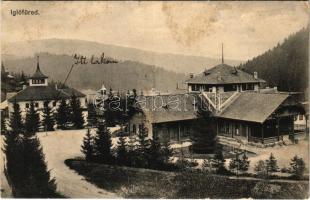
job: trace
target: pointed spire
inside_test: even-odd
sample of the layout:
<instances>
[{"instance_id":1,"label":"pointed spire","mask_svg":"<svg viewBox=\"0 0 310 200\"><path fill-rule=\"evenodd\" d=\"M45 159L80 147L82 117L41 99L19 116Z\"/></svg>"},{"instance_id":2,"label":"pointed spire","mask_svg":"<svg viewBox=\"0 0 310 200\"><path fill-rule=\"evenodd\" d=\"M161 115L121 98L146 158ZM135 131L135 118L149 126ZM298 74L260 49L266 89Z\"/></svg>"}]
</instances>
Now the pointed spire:
<instances>
[{"instance_id":1,"label":"pointed spire","mask_svg":"<svg viewBox=\"0 0 310 200\"><path fill-rule=\"evenodd\" d=\"M37 71L40 71L39 62L39 56L37 56Z\"/></svg>"},{"instance_id":2,"label":"pointed spire","mask_svg":"<svg viewBox=\"0 0 310 200\"><path fill-rule=\"evenodd\" d=\"M222 44L222 64L224 64L224 57L223 46L223 42Z\"/></svg>"},{"instance_id":3,"label":"pointed spire","mask_svg":"<svg viewBox=\"0 0 310 200\"><path fill-rule=\"evenodd\" d=\"M1 72L4 73L5 73L5 68L3 62L1 60Z\"/></svg>"}]
</instances>

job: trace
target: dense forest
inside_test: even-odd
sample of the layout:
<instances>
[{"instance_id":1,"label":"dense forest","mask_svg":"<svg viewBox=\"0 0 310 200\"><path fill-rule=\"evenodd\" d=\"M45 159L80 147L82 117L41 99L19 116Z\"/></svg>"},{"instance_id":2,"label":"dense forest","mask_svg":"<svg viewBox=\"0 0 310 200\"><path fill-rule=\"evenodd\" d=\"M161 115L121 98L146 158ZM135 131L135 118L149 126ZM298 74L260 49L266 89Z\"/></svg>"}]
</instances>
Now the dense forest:
<instances>
[{"instance_id":1,"label":"dense forest","mask_svg":"<svg viewBox=\"0 0 310 200\"><path fill-rule=\"evenodd\" d=\"M305 92L308 88L308 57L309 31L309 27L301 29L299 32L291 35L282 42L275 47L245 63L238 66L245 71L252 73L257 70L259 77L265 79L271 87L277 86L279 91L294 91Z\"/></svg>"}]
</instances>

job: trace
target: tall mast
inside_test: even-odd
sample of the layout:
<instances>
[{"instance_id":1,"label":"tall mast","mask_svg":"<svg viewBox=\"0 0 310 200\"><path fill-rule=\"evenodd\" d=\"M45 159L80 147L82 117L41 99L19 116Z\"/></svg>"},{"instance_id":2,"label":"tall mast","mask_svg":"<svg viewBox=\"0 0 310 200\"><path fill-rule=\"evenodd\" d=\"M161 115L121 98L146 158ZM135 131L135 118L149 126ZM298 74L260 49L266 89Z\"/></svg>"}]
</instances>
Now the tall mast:
<instances>
[{"instance_id":1,"label":"tall mast","mask_svg":"<svg viewBox=\"0 0 310 200\"><path fill-rule=\"evenodd\" d=\"M224 59L223 46L223 42L222 44L222 64L224 64Z\"/></svg>"}]
</instances>

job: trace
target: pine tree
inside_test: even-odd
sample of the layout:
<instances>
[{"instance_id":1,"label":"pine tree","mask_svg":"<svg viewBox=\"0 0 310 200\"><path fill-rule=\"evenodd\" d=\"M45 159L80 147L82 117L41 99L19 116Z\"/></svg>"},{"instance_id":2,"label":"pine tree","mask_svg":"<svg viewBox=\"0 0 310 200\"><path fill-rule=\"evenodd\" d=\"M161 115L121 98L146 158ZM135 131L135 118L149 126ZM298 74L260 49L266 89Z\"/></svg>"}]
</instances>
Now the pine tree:
<instances>
[{"instance_id":1,"label":"pine tree","mask_svg":"<svg viewBox=\"0 0 310 200\"><path fill-rule=\"evenodd\" d=\"M54 121L53 113L51 109L48 105L49 105L49 101L45 101L44 104L43 115L43 119L42 123L46 131L54 131L55 119Z\"/></svg>"},{"instance_id":2,"label":"pine tree","mask_svg":"<svg viewBox=\"0 0 310 200\"><path fill-rule=\"evenodd\" d=\"M268 177L268 173L267 169L266 162L262 160L259 160L255 166L254 171L256 172L259 177L266 178Z\"/></svg>"},{"instance_id":3,"label":"pine tree","mask_svg":"<svg viewBox=\"0 0 310 200\"><path fill-rule=\"evenodd\" d=\"M27 112L26 114L25 127L27 133L33 135L38 131L40 124L39 114L38 114L36 109L35 108L34 103L32 100L30 103L30 107Z\"/></svg>"},{"instance_id":4,"label":"pine tree","mask_svg":"<svg viewBox=\"0 0 310 200\"><path fill-rule=\"evenodd\" d=\"M277 166L277 161L271 152L269 159L266 160L267 173L271 175L273 173L278 171L279 169L278 164Z\"/></svg>"},{"instance_id":5,"label":"pine tree","mask_svg":"<svg viewBox=\"0 0 310 200\"><path fill-rule=\"evenodd\" d=\"M149 166L154 169L156 169L163 165L165 158L165 157L162 150L160 142L158 137L156 137L152 140L151 140L149 149L148 154L149 152Z\"/></svg>"},{"instance_id":6,"label":"pine tree","mask_svg":"<svg viewBox=\"0 0 310 200\"><path fill-rule=\"evenodd\" d=\"M225 161L222 151L222 146L218 145L215 151L215 155L214 156L212 160L211 158L211 164L214 169L215 169L216 173L220 174L224 174L227 173L227 169L225 167Z\"/></svg>"},{"instance_id":7,"label":"pine tree","mask_svg":"<svg viewBox=\"0 0 310 200\"><path fill-rule=\"evenodd\" d=\"M23 150L22 138L20 134L17 133L12 131L13 132L8 132L4 137L4 145L2 150L5 154L6 164L7 174L10 180L16 188L22 187L23 184L20 182L25 179L26 176L24 163ZM15 190L13 189L12 194L17 195Z\"/></svg>"},{"instance_id":8,"label":"pine tree","mask_svg":"<svg viewBox=\"0 0 310 200\"><path fill-rule=\"evenodd\" d=\"M136 167L137 163L138 151L136 143L136 137L134 136L130 136L129 139L128 146L128 150L127 165L132 167Z\"/></svg>"},{"instance_id":9,"label":"pine tree","mask_svg":"<svg viewBox=\"0 0 310 200\"><path fill-rule=\"evenodd\" d=\"M125 137L121 136L120 136L118 141L117 144L118 144L117 148L116 152L117 150L117 157L118 163L122 165L126 165L127 161L128 154L126 146L127 146L126 143Z\"/></svg>"},{"instance_id":10,"label":"pine tree","mask_svg":"<svg viewBox=\"0 0 310 200\"><path fill-rule=\"evenodd\" d=\"M112 153L112 144L110 131L107 128L105 124L100 124L96 133L96 135L94 139L95 145L95 152L96 158L98 162L107 163L111 163L113 158Z\"/></svg>"},{"instance_id":11,"label":"pine tree","mask_svg":"<svg viewBox=\"0 0 310 200\"><path fill-rule=\"evenodd\" d=\"M1 113L1 135L5 134L7 132L7 128L6 124L5 119L2 112Z\"/></svg>"},{"instance_id":12,"label":"pine tree","mask_svg":"<svg viewBox=\"0 0 310 200\"><path fill-rule=\"evenodd\" d=\"M69 108L67 104L65 99L62 99L60 104L58 108L57 109L57 118L56 116L57 127L61 129L65 129L67 127L67 123L70 122L69 109Z\"/></svg>"},{"instance_id":13,"label":"pine tree","mask_svg":"<svg viewBox=\"0 0 310 200\"><path fill-rule=\"evenodd\" d=\"M140 127L138 134L138 146L137 150L138 154L138 165L142 167L147 167L149 158L149 154L148 152L150 145L150 143L148 139L147 140L148 135L148 131L144 124L143 123Z\"/></svg>"},{"instance_id":14,"label":"pine tree","mask_svg":"<svg viewBox=\"0 0 310 200\"><path fill-rule=\"evenodd\" d=\"M249 162L247 155L246 157L246 153L244 152L242 157L240 161L240 170L244 172L248 171L250 163L250 160Z\"/></svg>"},{"instance_id":15,"label":"pine tree","mask_svg":"<svg viewBox=\"0 0 310 200\"><path fill-rule=\"evenodd\" d=\"M47 168L47 164L45 162L45 157L43 153L42 148L39 141L37 137L28 137L24 137L22 142L23 144L23 151L24 163L26 178L22 182L25 184L20 188L19 188L22 192L23 197L28 198L49 198L57 196L55 179L50 177L50 172Z\"/></svg>"},{"instance_id":16,"label":"pine tree","mask_svg":"<svg viewBox=\"0 0 310 200\"><path fill-rule=\"evenodd\" d=\"M240 169L241 160L239 159L239 155L236 153L235 157L231 159L230 163L229 164L229 169L231 170L235 170L237 175L238 175L238 173Z\"/></svg>"},{"instance_id":17,"label":"pine tree","mask_svg":"<svg viewBox=\"0 0 310 200\"><path fill-rule=\"evenodd\" d=\"M94 143L93 139L94 140L90 132L90 129L87 129L87 132L84 138L83 139L83 143L81 147L82 148L81 150L82 152L85 156L86 161L93 161L94 157Z\"/></svg>"},{"instance_id":18,"label":"pine tree","mask_svg":"<svg viewBox=\"0 0 310 200\"><path fill-rule=\"evenodd\" d=\"M79 99L74 95L72 95L70 103L72 114L72 121L76 129L80 129L84 128L84 119L83 115L82 110Z\"/></svg>"},{"instance_id":19,"label":"pine tree","mask_svg":"<svg viewBox=\"0 0 310 200\"><path fill-rule=\"evenodd\" d=\"M88 126L92 126L96 127L98 123L96 110L93 104L91 103L89 103L87 107L88 113L87 119L88 125Z\"/></svg>"},{"instance_id":20,"label":"pine tree","mask_svg":"<svg viewBox=\"0 0 310 200\"><path fill-rule=\"evenodd\" d=\"M169 161L169 160L173 153L173 150L172 150L168 141L164 141L166 142L163 142L162 147L161 149L164 160L164 162L166 165Z\"/></svg>"},{"instance_id":21,"label":"pine tree","mask_svg":"<svg viewBox=\"0 0 310 200\"><path fill-rule=\"evenodd\" d=\"M306 170L305 165L305 163L302 158L299 158L296 154L291 160L290 167L291 165L290 172L293 176L294 177L298 179L302 179L305 171Z\"/></svg>"},{"instance_id":22,"label":"pine tree","mask_svg":"<svg viewBox=\"0 0 310 200\"><path fill-rule=\"evenodd\" d=\"M24 126L22 120L20 108L19 104L18 104L15 99L13 106L13 111L10 116L10 126L12 130L15 134L18 134L23 133L24 129Z\"/></svg>"},{"instance_id":23,"label":"pine tree","mask_svg":"<svg viewBox=\"0 0 310 200\"><path fill-rule=\"evenodd\" d=\"M205 108L203 101L200 99L201 103L198 103L198 108L197 115L198 119L195 122L194 131L192 137L192 139L193 143L192 148L195 153L213 153L216 147L217 141L217 139L215 130L214 126L215 122L214 121L211 117L211 112Z\"/></svg>"}]
</instances>

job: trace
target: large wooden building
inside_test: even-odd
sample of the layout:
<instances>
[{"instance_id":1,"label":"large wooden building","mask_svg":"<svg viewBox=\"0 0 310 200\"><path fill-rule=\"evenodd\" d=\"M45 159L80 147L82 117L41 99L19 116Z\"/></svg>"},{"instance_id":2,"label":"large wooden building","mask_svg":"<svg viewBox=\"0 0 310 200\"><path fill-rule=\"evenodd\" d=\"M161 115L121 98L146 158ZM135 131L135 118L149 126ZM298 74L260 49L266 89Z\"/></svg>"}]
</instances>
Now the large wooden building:
<instances>
[{"instance_id":1,"label":"large wooden building","mask_svg":"<svg viewBox=\"0 0 310 200\"><path fill-rule=\"evenodd\" d=\"M294 116L303 113L303 109L292 98L288 93L282 93L275 91L264 92L260 88L260 84L266 82L258 78L247 73L225 64L221 64L205 72L201 75L195 78L191 78L187 83L189 89L187 93L181 94L160 95L143 97L138 101L142 110L133 116L129 123L128 129L131 134L135 134L139 132L139 128L144 124L147 128L149 132L149 137L158 137L172 142L188 140L193 133L194 129L194 123L197 118L198 103L203 102L205 108L212 113L211 117L215 120L217 134L227 138L234 138L243 142L266 143L275 142L283 139L283 136L294 135ZM197 84L200 79L199 86L192 85Z\"/></svg>"}]
</instances>

